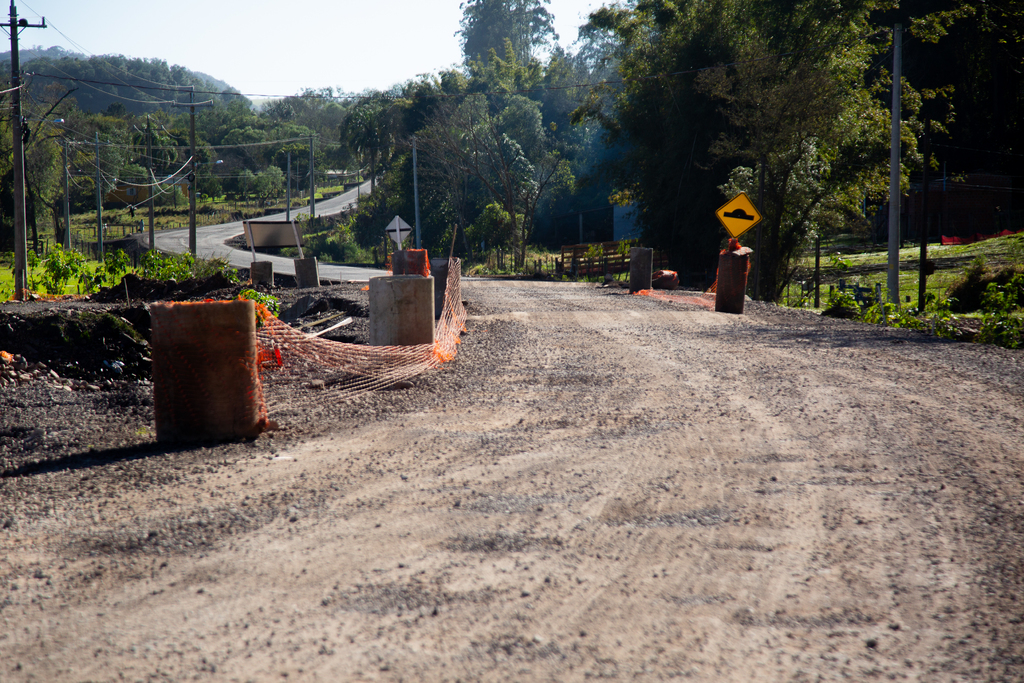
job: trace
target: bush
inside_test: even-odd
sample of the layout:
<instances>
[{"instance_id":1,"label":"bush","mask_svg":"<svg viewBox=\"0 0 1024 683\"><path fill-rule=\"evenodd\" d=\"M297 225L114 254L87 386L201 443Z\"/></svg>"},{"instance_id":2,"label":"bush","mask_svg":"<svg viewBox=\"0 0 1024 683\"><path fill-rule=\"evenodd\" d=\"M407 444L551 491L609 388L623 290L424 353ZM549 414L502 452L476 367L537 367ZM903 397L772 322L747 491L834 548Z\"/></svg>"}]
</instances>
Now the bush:
<instances>
[{"instance_id":1,"label":"bush","mask_svg":"<svg viewBox=\"0 0 1024 683\"><path fill-rule=\"evenodd\" d=\"M1024 266L1020 265L1007 266L997 271L990 270L986 265L983 257L978 257L968 266L963 275L956 279L947 291L947 298L955 300L951 307L954 312L963 313L977 311L983 308L983 300L990 284L994 283L1000 286L1006 287L1016 277L1024 273ZM1024 304L1023 298L1018 305Z\"/></svg>"},{"instance_id":2,"label":"bush","mask_svg":"<svg viewBox=\"0 0 1024 683\"><path fill-rule=\"evenodd\" d=\"M43 272L40 278L41 285L49 294L56 295L64 294L69 283L73 280L78 280L85 268L86 260L82 254L72 250L66 251L61 246L56 246L42 262Z\"/></svg>"}]
</instances>

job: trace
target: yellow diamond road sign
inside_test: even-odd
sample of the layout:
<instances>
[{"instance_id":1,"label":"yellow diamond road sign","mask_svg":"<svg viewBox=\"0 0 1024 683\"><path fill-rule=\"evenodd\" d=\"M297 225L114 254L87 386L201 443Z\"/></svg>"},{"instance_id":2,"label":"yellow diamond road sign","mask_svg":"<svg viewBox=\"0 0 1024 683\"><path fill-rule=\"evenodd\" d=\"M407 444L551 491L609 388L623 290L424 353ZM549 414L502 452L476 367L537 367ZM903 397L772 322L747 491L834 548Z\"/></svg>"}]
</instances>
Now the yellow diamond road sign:
<instances>
[{"instance_id":1,"label":"yellow diamond road sign","mask_svg":"<svg viewBox=\"0 0 1024 683\"><path fill-rule=\"evenodd\" d=\"M745 193L741 192L716 211L716 215L721 223L733 238L738 237L761 221L762 216Z\"/></svg>"}]
</instances>

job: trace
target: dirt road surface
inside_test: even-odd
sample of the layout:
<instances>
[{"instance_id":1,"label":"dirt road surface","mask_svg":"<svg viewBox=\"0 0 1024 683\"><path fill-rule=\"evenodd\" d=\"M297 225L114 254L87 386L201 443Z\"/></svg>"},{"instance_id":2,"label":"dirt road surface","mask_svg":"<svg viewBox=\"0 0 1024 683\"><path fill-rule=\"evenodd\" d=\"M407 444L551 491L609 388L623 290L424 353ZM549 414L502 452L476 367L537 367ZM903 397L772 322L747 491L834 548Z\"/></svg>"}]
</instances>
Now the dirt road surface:
<instances>
[{"instance_id":1,"label":"dirt road surface","mask_svg":"<svg viewBox=\"0 0 1024 683\"><path fill-rule=\"evenodd\" d=\"M959 343L749 303L743 316L720 314L581 284L465 282L470 317L458 358L405 391L389 391L304 412L277 407L284 429L250 442L169 449L153 444L149 388L85 395L29 386L0 391L2 429L23 426L0 480L0 681L581 681L586 679L744 681L1024 681L1024 353ZM44 409L78 429L73 446L54 426L25 430L26 420L45 422Z\"/></svg>"}]
</instances>

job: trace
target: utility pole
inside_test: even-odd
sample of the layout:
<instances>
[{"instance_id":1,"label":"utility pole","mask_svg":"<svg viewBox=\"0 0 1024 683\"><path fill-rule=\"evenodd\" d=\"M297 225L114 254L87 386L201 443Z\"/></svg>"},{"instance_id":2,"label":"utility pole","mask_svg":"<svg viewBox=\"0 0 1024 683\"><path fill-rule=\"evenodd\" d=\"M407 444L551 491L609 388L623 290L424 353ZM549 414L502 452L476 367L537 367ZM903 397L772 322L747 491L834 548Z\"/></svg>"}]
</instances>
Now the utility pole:
<instances>
[{"instance_id":1,"label":"utility pole","mask_svg":"<svg viewBox=\"0 0 1024 683\"><path fill-rule=\"evenodd\" d=\"M887 276L887 284L889 295L889 302L899 306L900 302L899 283L900 210L900 152L901 106L902 28L901 24L895 24L893 31L894 48L892 97L889 211L888 267Z\"/></svg>"},{"instance_id":2,"label":"utility pole","mask_svg":"<svg viewBox=\"0 0 1024 683\"><path fill-rule=\"evenodd\" d=\"M287 163L286 182L287 186L286 193L286 220L290 223L291 197L291 151L289 150L287 154Z\"/></svg>"},{"instance_id":3,"label":"utility pole","mask_svg":"<svg viewBox=\"0 0 1024 683\"><path fill-rule=\"evenodd\" d=\"M68 141L65 137L63 141L64 183L64 217L65 229L64 246L65 250L71 250L71 232L69 202L69 169L68 146Z\"/></svg>"},{"instance_id":4,"label":"utility pole","mask_svg":"<svg viewBox=\"0 0 1024 683\"><path fill-rule=\"evenodd\" d=\"M149 116L147 116L147 127L146 131L147 139L147 148L146 152L147 160L147 168L149 172L150 180L150 185L147 199L149 219L149 246L150 250L155 249L155 219L154 194L156 187L155 175L153 171L151 125Z\"/></svg>"},{"instance_id":5,"label":"utility pole","mask_svg":"<svg viewBox=\"0 0 1024 683\"><path fill-rule=\"evenodd\" d=\"M928 210L929 188L930 136L931 120L926 118L923 145L923 154L924 158L923 169L923 192L922 203L923 225L919 226L920 249L919 254L919 281L918 312L923 312L925 305L927 274L926 270L927 254L927 244L929 228L929 215Z\"/></svg>"},{"instance_id":6,"label":"utility pole","mask_svg":"<svg viewBox=\"0 0 1024 683\"><path fill-rule=\"evenodd\" d=\"M195 99L195 86L188 86L190 91L190 100L188 104L175 103L174 106L188 106L190 113L190 172L188 176L189 184L189 248L191 255L195 258L197 251L196 218L196 204L195 200L196 190L197 168L198 164L195 137L195 107L200 106L209 106L213 105L213 100L197 103Z\"/></svg>"},{"instance_id":7,"label":"utility pole","mask_svg":"<svg viewBox=\"0 0 1024 683\"><path fill-rule=\"evenodd\" d=\"M310 144L309 142L310 156L309 162L310 178L309 184L310 190L310 226L314 226L315 210L315 175L314 152L313 143L314 145L314 137L310 134Z\"/></svg>"},{"instance_id":8,"label":"utility pole","mask_svg":"<svg viewBox=\"0 0 1024 683\"><path fill-rule=\"evenodd\" d=\"M762 222L759 221L757 227L754 266L754 300L760 300L759 290L760 276L760 266L762 246ZM758 209L763 216L765 212L764 205L764 194L766 163L766 154L761 154L759 161L759 178Z\"/></svg>"},{"instance_id":9,"label":"utility pole","mask_svg":"<svg viewBox=\"0 0 1024 683\"><path fill-rule=\"evenodd\" d=\"M14 285L14 299L23 301L27 295L28 284L25 189L24 140L22 126L20 61L18 47L18 39L20 28L46 28L45 17L39 25L29 24L26 19L19 20L14 0L10 0L9 33L11 42L12 96L12 109L11 113L12 125L14 192L14 228L15 250Z\"/></svg>"},{"instance_id":10,"label":"utility pole","mask_svg":"<svg viewBox=\"0 0 1024 683\"><path fill-rule=\"evenodd\" d=\"M418 189L417 158L416 136L413 136L412 141L413 163L414 205L416 244L416 249L421 249L420 213Z\"/></svg>"},{"instance_id":11,"label":"utility pole","mask_svg":"<svg viewBox=\"0 0 1024 683\"><path fill-rule=\"evenodd\" d=\"M102 189L100 165L100 151L98 130L95 135L95 156L96 176L95 180L96 190L97 222L97 232L98 258L102 263L104 248L103 241L102 204Z\"/></svg>"}]
</instances>

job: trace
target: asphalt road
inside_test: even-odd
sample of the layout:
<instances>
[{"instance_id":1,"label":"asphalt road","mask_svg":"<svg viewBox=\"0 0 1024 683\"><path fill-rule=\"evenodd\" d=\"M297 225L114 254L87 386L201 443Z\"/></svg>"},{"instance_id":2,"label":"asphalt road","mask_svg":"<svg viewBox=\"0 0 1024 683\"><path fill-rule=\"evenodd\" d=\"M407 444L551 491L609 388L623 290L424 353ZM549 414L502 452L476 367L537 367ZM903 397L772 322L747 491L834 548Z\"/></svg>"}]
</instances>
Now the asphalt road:
<instances>
[{"instance_id":1,"label":"asphalt road","mask_svg":"<svg viewBox=\"0 0 1024 683\"><path fill-rule=\"evenodd\" d=\"M253 259L251 252L232 248L225 242L243 233L242 221L197 227L197 255L201 258L225 258L231 266L238 268L249 268ZM383 270L326 264L322 262L319 266L320 278L334 280L360 281L387 274ZM358 196L369 192L369 183L364 183L358 190L354 189L330 199L316 202L316 215L321 216L339 213L350 205L355 204ZM156 246L161 252L184 253L188 251L188 227L156 232ZM259 259L273 261L275 273L294 275L294 265L291 258L261 254ZM281 213L261 218L254 221L279 221L285 219L285 214ZM292 210L293 215L309 215L309 206ZM145 240L149 237L144 233L141 239Z\"/></svg>"}]
</instances>

